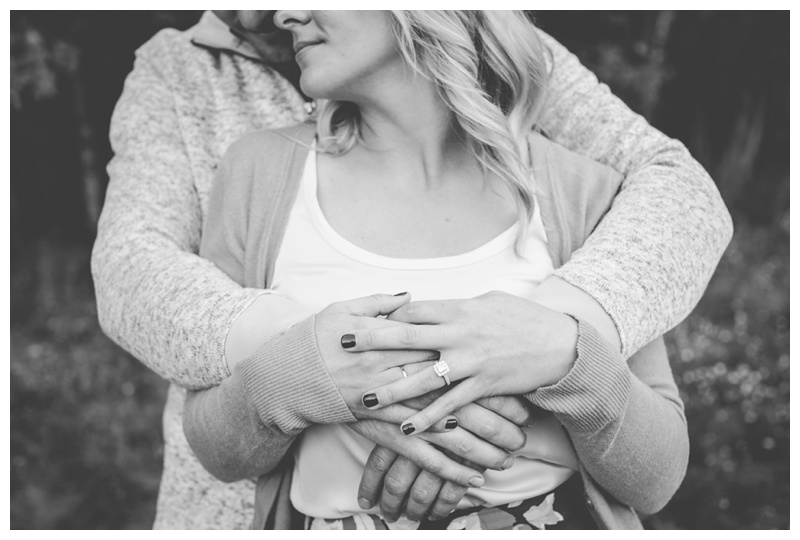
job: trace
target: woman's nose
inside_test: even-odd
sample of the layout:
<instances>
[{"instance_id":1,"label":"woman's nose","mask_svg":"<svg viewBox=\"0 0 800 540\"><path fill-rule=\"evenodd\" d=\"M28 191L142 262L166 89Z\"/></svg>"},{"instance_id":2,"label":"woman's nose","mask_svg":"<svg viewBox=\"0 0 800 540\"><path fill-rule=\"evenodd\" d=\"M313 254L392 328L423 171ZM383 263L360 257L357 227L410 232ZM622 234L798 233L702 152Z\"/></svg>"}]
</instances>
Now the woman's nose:
<instances>
[{"instance_id":1,"label":"woman's nose","mask_svg":"<svg viewBox=\"0 0 800 540\"><path fill-rule=\"evenodd\" d=\"M273 18L275 24L279 29L290 30L297 25L303 25L309 22L311 15L311 11L289 10L277 10Z\"/></svg>"}]
</instances>

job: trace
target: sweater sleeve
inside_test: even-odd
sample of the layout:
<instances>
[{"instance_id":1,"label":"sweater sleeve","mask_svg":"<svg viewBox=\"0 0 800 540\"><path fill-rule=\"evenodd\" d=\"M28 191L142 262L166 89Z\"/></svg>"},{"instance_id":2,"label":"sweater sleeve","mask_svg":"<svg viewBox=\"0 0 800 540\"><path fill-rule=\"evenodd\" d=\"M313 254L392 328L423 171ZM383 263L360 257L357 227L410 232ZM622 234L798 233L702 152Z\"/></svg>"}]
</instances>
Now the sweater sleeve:
<instances>
[{"instance_id":1,"label":"sweater sleeve","mask_svg":"<svg viewBox=\"0 0 800 540\"><path fill-rule=\"evenodd\" d=\"M626 178L610 210L580 250L575 252L569 262L557 270L552 279L560 279L596 301L607 313L617 330L624 359L680 322L696 305L732 235L732 221L712 179L681 143L662 134L633 112L557 41L542 32L544 43L552 51L553 69L541 126L549 138L571 150L612 167ZM577 300L575 312L593 303ZM542 291L549 290L546 280Z\"/></svg>"},{"instance_id":2,"label":"sweater sleeve","mask_svg":"<svg viewBox=\"0 0 800 540\"><path fill-rule=\"evenodd\" d=\"M92 267L100 324L107 335L165 379L188 388L202 388L217 384L229 374L223 352L228 329L239 314L264 291L242 288L211 262L197 257L202 225L201 208L172 93L159 68L159 60L145 46L138 52L134 69L128 77L112 118L110 138L114 156L108 167L110 180L92 255Z\"/></svg>"},{"instance_id":3,"label":"sweater sleeve","mask_svg":"<svg viewBox=\"0 0 800 540\"><path fill-rule=\"evenodd\" d=\"M582 463L594 480L619 501L645 514L655 513L667 503L678 488L685 474L688 461L689 443L684 408L672 375L663 341L659 339L645 346L626 362L615 348L611 346L586 322L579 319L578 357L569 373L556 384L538 389L527 396L535 405L554 413L568 431Z\"/></svg>"}]
</instances>

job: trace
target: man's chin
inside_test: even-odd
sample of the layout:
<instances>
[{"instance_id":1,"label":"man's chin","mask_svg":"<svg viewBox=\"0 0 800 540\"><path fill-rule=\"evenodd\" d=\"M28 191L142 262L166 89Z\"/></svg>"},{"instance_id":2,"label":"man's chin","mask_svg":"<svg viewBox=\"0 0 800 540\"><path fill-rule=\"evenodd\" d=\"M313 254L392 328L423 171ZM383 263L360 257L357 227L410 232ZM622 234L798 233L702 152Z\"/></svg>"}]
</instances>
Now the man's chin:
<instances>
[{"instance_id":1,"label":"man's chin","mask_svg":"<svg viewBox=\"0 0 800 540\"><path fill-rule=\"evenodd\" d=\"M262 34L269 34L279 31L273 20L276 11L263 11L237 10L237 17L242 27L251 32Z\"/></svg>"}]
</instances>

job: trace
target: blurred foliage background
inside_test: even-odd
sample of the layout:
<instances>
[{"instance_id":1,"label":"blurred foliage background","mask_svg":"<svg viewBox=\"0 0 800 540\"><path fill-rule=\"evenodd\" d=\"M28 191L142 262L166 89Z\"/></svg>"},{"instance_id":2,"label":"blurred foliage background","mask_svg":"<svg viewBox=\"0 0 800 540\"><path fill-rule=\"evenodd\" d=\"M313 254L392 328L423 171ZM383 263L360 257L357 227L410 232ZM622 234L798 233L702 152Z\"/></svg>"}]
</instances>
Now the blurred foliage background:
<instances>
[{"instance_id":1,"label":"blurred foliage background","mask_svg":"<svg viewBox=\"0 0 800 540\"><path fill-rule=\"evenodd\" d=\"M611 89L658 128L683 141L713 176L735 220L735 236L697 309L667 337L673 368L688 411L692 458L683 486L665 510L645 522L649 528L789 528L789 12L534 12L537 23L576 53ZM162 457L161 416L166 384L105 337L98 327L88 258L107 181L104 168L111 154L107 138L109 117L133 61L133 51L163 26L187 28L198 20L200 12L11 11L11 528L149 528L152 523Z\"/></svg>"}]
</instances>

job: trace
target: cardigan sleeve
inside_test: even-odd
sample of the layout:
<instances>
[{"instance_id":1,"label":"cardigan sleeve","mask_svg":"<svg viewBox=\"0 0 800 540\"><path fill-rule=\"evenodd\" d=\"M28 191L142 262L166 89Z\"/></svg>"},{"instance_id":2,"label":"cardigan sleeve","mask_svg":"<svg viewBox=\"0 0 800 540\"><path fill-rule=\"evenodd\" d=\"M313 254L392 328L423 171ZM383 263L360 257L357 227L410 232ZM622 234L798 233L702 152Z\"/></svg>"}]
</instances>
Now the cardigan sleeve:
<instances>
[{"instance_id":1,"label":"cardigan sleeve","mask_svg":"<svg viewBox=\"0 0 800 540\"><path fill-rule=\"evenodd\" d=\"M216 387L187 393L183 418L184 433L194 453L205 468L218 479L229 482L268 473L277 465L297 435L312 424L353 422L355 419L327 373L317 348L314 327L315 318L311 317L293 326L287 331L262 346L250 358L236 365L231 376Z\"/></svg>"},{"instance_id":2,"label":"cardigan sleeve","mask_svg":"<svg viewBox=\"0 0 800 540\"><path fill-rule=\"evenodd\" d=\"M645 514L655 513L669 501L683 480L688 462L689 442L684 408L671 372L662 338L645 346L627 361L586 322L578 319L579 331L577 359L569 373L556 384L541 388L525 396L539 407L553 412L567 430L583 465L595 481L619 501Z\"/></svg>"},{"instance_id":3,"label":"cardigan sleeve","mask_svg":"<svg viewBox=\"0 0 800 540\"><path fill-rule=\"evenodd\" d=\"M197 256L202 226L201 208L171 89L160 68L163 56L150 48L161 39L157 36L138 51L134 69L128 77L112 118L110 138L114 156L108 167L110 180L92 255L92 268L100 324L107 335L165 379L188 388L202 388L217 384L230 374L222 353L228 329L239 314L264 291L242 288L211 262Z\"/></svg>"},{"instance_id":4,"label":"cardigan sleeve","mask_svg":"<svg viewBox=\"0 0 800 540\"><path fill-rule=\"evenodd\" d=\"M544 43L551 50L553 65L546 102L540 125L549 138L571 150L609 166L623 175L625 179L611 209L580 250L541 287L539 294L544 296L554 282L561 280L573 287L576 298L570 311L580 313L585 308L594 309L596 301L610 318L619 336L603 336L612 343L619 339L623 357L627 357L680 322L696 305L732 235L732 221L712 179L681 143L662 134L633 112L558 42L542 32ZM555 298L564 292L561 282L549 296Z\"/></svg>"},{"instance_id":5,"label":"cardigan sleeve","mask_svg":"<svg viewBox=\"0 0 800 540\"><path fill-rule=\"evenodd\" d=\"M247 356L232 369L232 375L217 386L188 393L184 407L183 426L187 441L200 462L212 474L222 481L234 481L270 472L278 463L299 433L312 424L352 422L356 420L329 375L317 347L314 315L282 328L283 321L299 318L302 309L291 309L292 303L282 298L281 303L263 304L272 316L261 324L272 338L261 337L238 345L236 354ZM223 158L209 199L209 209L200 250L202 256L207 257L237 281L245 281L245 248L249 220L247 216L253 179L252 154L235 142ZM275 304L285 309L290 313L275 313Z\"/></svg>"}]
</instances>

